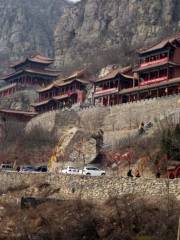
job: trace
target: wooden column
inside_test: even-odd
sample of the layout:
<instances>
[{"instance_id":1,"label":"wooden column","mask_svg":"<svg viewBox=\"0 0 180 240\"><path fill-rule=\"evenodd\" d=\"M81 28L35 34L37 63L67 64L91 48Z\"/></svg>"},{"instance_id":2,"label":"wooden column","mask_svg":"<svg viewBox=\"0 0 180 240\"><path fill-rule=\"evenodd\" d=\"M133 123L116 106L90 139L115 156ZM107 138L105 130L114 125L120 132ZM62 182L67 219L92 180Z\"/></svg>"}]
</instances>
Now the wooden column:
<instances>
[{"instance_id":1,"label":"wooden column","mask_svg":"<svg viewBox=\"0 0 180 240\"><path fill-rule=\"evenodd\" d=\"M137 93L137 99L139 102L140 99L140 95L138 91Z\"/></svg>"},{"instance_id":2,"label":"wooden column","mask_svg":"<svg viewBox=\"0 0 180 240\"><path fill-rule=\"evenodd\" d=\"M167 78L169 81L169 65L167 68Z\"/></svg>"},{"instance_id":3,"label":"wooden column","mask_svg":"<svg viewBox=\"0 0 180 240\"><path fill-rule=\"evenodd\" d=\"M107 105L109 106L110 104L110 95L108 95Z\"/></svg>"},{"instance_id":4,"label":"wooden column","mask_svg":"<svg viewBox=\"0 0 180 240\"><path fill-rule=\"evenodd\" d=\"M133 89L135 86L135 78L133 78Z\"/></svg>"}]
</instances>

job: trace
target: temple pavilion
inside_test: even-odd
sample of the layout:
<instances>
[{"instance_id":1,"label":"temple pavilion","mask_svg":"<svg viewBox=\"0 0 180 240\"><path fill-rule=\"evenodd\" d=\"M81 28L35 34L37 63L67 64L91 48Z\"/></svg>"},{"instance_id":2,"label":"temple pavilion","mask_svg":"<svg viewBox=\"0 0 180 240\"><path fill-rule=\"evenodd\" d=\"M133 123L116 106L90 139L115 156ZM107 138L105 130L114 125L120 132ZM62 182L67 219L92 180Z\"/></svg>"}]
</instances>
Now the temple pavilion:
<instances>
[{"instance_id":1,"label":"temple pavilion","mask_svg":"<svg viewBox=\"0 0 180 240\"><path fill-rule=\"evenodd\" d=\"M137 79L133 76L131 67L127 67L123 68L120 68L112 69L104 76L97 78L95 82L94 83L94 103L106 106L109 105L113 105L120 104L124 102L123 96L120 93L122 89L132 88L136 86L138 84Z\"/></svg>"},{"instance_id":2,"label":"temple pavilion","mask_svg":"<svg viewBox=\"0 0 180 240\"><path fill-rule=\"evenodd\" d=\"M0 78L5 81L5 89L0 89L1 95L0 93L1 96L5 96L13 94L14 92L15 91L23 86L44 86L48 85L60 75L60 71L58 71L49 67L53 62L55 60L40 55L36 55L29 57L13 65L11 65L11 69L14 70L10 73Z\"/></svg>"},{"instance_id":3,"label":"temple pavilion","mask_svg":"<svg viewBox=\"0 0 180 240\"><path fill-rule=\"evenodd\" d=\"M117 69L112 71L105 76L96 80L94 86L94 100L95 104L99 102L106 106L107 105L112 105L124 103L146 99L159 97L176 94L180 94L180 35L175 37L167 38L152 46L148 48L139 50L138 53L139 60L137 68L133 70L133 74L128 72L128 68L122 69Z\"/></svg>"},{"instance_id":4,"label":"temple pavilion","mask_svg":"<svg viewBox=\"0 0 180 240\"><path fill-rule=\"evenodd\" d=\"M121 93L128 101L135 101L143 99L155 98L175 94L180 94L180 37L176 37L168 38L163 40L156 44L146 49L142 49L138 51L139 61L138 68L133 71L138 75L138 86L122 90Z\"/></svg>"},{"instance_id":5,"label":"temple pavilion","mask_svg":"<svg viewBox=\"0 0 180 240\"><path fill-rule=\"evenodd\" d=\"M47 86L38 90L37 91L39 95L39 100L32 104L32 107L33 105L35 111L40 113L46 111L53 110L65 107L65 106L69 106L69 107L76 103L83 103L86 97L86 88L87 86L90 82L90 78L89 73L85 70L80 70L82 71L77 71L75 72L71 75L65 78L59 79Z\"/></svg>"}]
</instances>

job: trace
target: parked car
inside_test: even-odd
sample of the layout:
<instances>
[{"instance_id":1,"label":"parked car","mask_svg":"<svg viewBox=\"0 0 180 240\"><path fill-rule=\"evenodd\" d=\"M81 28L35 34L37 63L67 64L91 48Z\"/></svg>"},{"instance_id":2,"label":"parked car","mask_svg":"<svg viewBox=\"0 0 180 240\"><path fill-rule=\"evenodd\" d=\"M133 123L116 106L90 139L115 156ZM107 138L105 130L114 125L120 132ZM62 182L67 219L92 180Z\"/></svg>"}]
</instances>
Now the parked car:
<instances>
[{"instance_id":1,"label":"parked car","mask_svg":"<svg viewBox=\"0 0 180 240\"><path fill-rule=\"evenodd\" d=\"M23 166L20 168L20 172L35 172L36 170L36 168L32 166Z\"/></svg>"},{"instance_id":2,"label":"parked car","mask_svg":"<svg viewBox=\"0 0 180 240\"><path fill-rule=\"evenodd\" d=\"M35 171L38 172L47 172L48 171L47 166L43 165L45 166L41 166L37 167Z\"/></svg>"},{"instance_id":3,"label":"parked car","mask_svg":"<svg viewBox=\"0 0 180 240\"><path fill-rule=\"evenodd\" d=\"M62 170L61 172L65 174L69 174L76 175L80 174L79 168L78 170L77 168L68 166L68 167Z\"/></svg>"},{"instance_id":4,"label":"parked car","mask_svg":"<svg viewBox=\"0 0 180 240\"><path fill-rule=\"evenodd\" d=\"M10 164L1 164L0 167L0 171L13 171L13 166Z\"/></svg>"},{"instance_id":5,"label":"parked car","mask_svg":"<svg viewBox=\"0 0 180 240\"><path fill-rule=\"evenodd\" d=\"M103 176L107 173L105 171L98 168L97 167L87 166L88 167L84 167L84 168L80 173L84 175L93 176Z\"/></svg>"}]
</instances>

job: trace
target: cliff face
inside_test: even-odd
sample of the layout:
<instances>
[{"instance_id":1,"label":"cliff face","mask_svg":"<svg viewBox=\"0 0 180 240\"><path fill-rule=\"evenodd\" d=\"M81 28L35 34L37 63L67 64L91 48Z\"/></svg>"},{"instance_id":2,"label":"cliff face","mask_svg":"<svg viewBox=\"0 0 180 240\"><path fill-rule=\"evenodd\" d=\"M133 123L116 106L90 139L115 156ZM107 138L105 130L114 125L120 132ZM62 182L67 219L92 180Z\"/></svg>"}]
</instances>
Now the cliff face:
<instances>
[{"instance_id":1,"label":"cliff face","mask_svg":"<svg viewBox=\"0 0 180 240\"><path fill-rule=\"evenodd\" d=\"M55 54L57 63L66 65L86 62L90 62L93 60L98 65L100 60L102 64L108 62L108 61L124 63L124 58L128 62L127 54L131 57L137 47L138 48L153 43L161 38L173 33L177 33L180 29L180 0L110 0L83 0L71 8L66 10L64 15L61 18L55 32Z\"/></svg>"},{"instance_id":2,"label":"cliff face","mask_svg":"<svg viewBox=\"0 0 180 240\"><path fill-rule=\"evenodd\" d=\"M33 52L37 52L51 56L55 56L57 65L74 66L78 66L88 62L93 62L97 65L103 66L109 63L119 62L124 64L132 61L132 57L135 49L145 45L150 44L162 37L178 32L180 29L180 0L83 0L75 4L71 4L65 0L0 0L0 65L8 64L7 59L14 60Z\"/></svg>"},{"instance_id":3,"label":"cliff face","mask_svg":"<svg viewBox=\"0 0 180 240\"><path fill-rule=\"evenodd\" d=\"M0 40L0 61L1 63L5 61L10 58L12 59L10 60L17 59L29 53L38 52L47 55L52 56L54 53L54 45L53 34L55 26L63 12L65 7L70 4L63 0L4 0L0 0Z\"/></svg>"}]
</instances>

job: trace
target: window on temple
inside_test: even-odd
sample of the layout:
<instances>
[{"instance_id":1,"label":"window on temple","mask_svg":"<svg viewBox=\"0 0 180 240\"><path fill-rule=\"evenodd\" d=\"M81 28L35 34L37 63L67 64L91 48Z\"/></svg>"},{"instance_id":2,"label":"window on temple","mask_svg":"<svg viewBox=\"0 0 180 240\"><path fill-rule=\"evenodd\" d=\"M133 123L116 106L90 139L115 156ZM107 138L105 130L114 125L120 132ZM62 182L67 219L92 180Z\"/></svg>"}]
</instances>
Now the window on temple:
<instances>
[{"instance_id":1,"label":"window on temple","mask_svg":"<svg viewBox=\"0 0 180 240\"><path fill-rule=\"evenodd\" d=\"M169 71L169 78L173 78L174 73L174 69L172 68L170 68Z\"/></svg>"},{"instance_id":2,"label":"window on temple","mask_svg":"<svg viewBox=\"0 0 180 240\"><path fill-rule=\"evenodd\" d=\"M167 53L164 53L160 54L160 59L166 58L168 55Z\"/></svg>"},{"instance_id":3,"label":"window on temple","mask_svg":"<svg viewBox=\"0 0 180 240\"><path fill-rule=\"evenodd\" d=\"M169 60L172 60L173 59L174 51L172 50L170 50L169 55Z\"/></svg>"},{"instance_id":4,"label":"window on temple","mask_svg":"<svg viewBox=\"0 0 180 240\"><path fill-rule=\"evenodd\" d=\"M118 81L115 81L115 83L114 87L117 88L118 86Z\"/></svg>"},{"instance_id":5,"label":"window on temple","mask_svg":"<svg viewBox=\"0 0 180 240\"><path fill-rule=\"evenodd\" d=\"M159 73L159 77L162 77L167 76L167 69L161 69Z\"/></svg>"},{"instance_id":6,"label":"window on temple","mask_svg":"<svg viewBox=\"0 0 180 240\"><path fill-rule=\"evenodd\" d=\"M143 78L145 82L146 81L149 79L149 74L145 73L142 75L142 80Z\"/></svg>"},{"instance_id":7,"label":"window on temple","mask_svg":"<svg viewBox=\"0 0 180 240\"><path fill-rule=\"evenodd\" d=\"M158 78L158 72L157 71L155 72L151 72L150 75L150 79L154 79Z\"/></svg>"},{"instance_id":8,"label":"window on temple","mask_svg":"<svg viewBox=\"0 0 180 240\"><path fill-rule=\"evenodd\" d=\"M112 80L110 83L110 88L114 88L114 82Z\"/></svg>"},{"instance_id":9,"label":"window on temple","mask_svg":"<svg viewBox=\"0 0 180 240\"><path fill-rule=\"evenodd\" d=\"M108 86L106 82L103 86L103 88L104 90L108 88Z\"/></svg>"}]
</instances>

